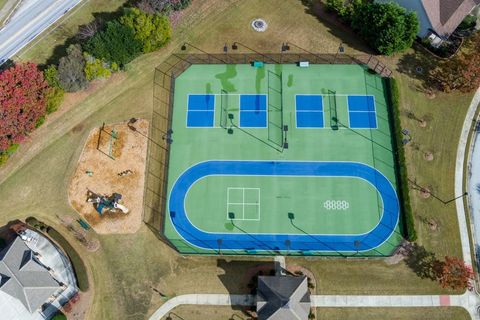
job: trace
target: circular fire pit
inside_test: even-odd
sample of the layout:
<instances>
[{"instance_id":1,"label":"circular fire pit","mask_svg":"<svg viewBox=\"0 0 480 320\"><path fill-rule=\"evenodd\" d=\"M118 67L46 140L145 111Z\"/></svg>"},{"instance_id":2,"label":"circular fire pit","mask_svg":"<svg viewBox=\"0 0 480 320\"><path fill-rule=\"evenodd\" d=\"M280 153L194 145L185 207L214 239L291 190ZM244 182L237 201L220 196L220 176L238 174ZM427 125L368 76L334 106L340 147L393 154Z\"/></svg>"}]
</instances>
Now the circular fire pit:
<instances>
[{"instance_id":1,"label":"circular fire pit","mask_svg":"<svg viewBox=\"0 0 480 320\"><path fill-rule=\"evenodd\" d=\"M254 30L258 32L263 32L267 29L268 25L263 19L257 18L252 21L251 25Z\"/></svg>"}]
</instances>

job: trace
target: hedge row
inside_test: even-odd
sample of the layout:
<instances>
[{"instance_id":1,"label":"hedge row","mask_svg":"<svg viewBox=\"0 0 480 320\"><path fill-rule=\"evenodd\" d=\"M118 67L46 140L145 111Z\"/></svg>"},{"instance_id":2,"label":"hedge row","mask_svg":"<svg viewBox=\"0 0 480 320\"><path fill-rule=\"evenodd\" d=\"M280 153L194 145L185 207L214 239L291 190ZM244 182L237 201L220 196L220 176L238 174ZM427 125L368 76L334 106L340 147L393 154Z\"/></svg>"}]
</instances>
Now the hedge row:
<instances>
[{"instance_id":1,"label":"hedge row","mask_svg":"<svg viewBox=\"0 0 480 320\"><path fill-rule=\"evenodd\" d=\"M47 233L52 239L56 241L67 254L71 262L76 276L78 288L82 291L88 290L89 286L88 277L86 267L83 261L77 252L70 244L58 231L33 217L26 218L26 223L30 225L35 228Z\"/></svg>"},{"instance_id":2,"label":"hedge row","mask_svg":"<svg viewBox=\"0 0 480 320\"><path fill-rule=\"evenodd\" d=\"M410 202L408 183L408 177L405 157L405 153L402 142L402 128L400 120L400 107L399 100L400 96L398 86L396 80L390 77L387 81L387 86L389 90L390 101L392 120L395 138L393 140L395 151L397 168L396 169L397 181L399 192L399 198L404 218L405 234L406 239L410 241L415 241L417 238L413 214Z\"/></svg>"}]
</instances>

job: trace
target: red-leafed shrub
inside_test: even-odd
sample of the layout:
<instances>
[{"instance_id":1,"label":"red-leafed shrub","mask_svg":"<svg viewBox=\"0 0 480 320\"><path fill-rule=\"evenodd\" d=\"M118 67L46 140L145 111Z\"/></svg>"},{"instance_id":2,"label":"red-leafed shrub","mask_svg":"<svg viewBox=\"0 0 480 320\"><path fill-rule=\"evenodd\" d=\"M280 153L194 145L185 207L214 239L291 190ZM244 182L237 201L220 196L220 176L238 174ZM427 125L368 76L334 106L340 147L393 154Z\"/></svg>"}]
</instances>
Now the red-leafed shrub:
<instances>
[{"instance_id":1,"label":"red-leafed shrub","mask_svg":"<svg viewBox=\"0 0 480 320\"><path fill-rule=\"evenodd\" d=\"M13 143L21 142L28 133L35 128L37 122L46 112L46 101L45 97L48 87L48 83L44 80L43 73L38 70L36 65L32 63L25 63L23 64L18 64L4 71L0 75L0 151L5 150Z\"/></svg>"}]
</instances>

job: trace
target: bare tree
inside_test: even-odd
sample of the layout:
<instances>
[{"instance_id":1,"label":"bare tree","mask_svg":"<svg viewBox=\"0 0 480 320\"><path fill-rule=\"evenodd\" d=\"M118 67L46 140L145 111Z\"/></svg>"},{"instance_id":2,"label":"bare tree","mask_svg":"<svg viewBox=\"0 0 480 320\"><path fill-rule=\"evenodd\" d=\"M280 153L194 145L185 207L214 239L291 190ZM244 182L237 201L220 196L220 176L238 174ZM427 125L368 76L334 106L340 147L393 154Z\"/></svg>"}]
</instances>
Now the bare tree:
<instances>
[{"instance_id":1,"label":"bare tree","mask_svg":"<svg viewBox=\"0 0 480 320\"><path fill-rule=\"evenodd\" d=\"M92 37L98 32L100 23L96 20L93 21L87 24L79 26L77 36L79 40L86 40Z\"/></svg>"},{"instance_id":2,"label":"bare tree","mask_svg":"<svg viewBox=\"0 0 480 320\"><path fill-rule=\"evenodd\" d=\"M148 14L155 14L156 12L152 6L149 0L142 0L137 3L138 10L139 9L144 12Z\"/></svg>"}]
</instances>

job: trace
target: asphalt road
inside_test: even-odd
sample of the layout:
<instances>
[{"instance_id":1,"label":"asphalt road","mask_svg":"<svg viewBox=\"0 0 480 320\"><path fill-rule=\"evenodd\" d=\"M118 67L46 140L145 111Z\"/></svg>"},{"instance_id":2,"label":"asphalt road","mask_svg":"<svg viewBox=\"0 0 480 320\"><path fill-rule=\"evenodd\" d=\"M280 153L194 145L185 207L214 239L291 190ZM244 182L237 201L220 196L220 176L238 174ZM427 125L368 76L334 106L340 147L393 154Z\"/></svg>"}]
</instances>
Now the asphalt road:
<instances>
[{"instance_id":1,"label":"asphalt road","mask_svg":"<svg viewBox=\"0 0 480 320\"><path fill-rule=\"evenodd\" d=\"M11 19L0 31L0 64L2 64L30 42L75 6L83 0L27 0L25 4L14 15Z\"/></svg>"}]
</instances>

